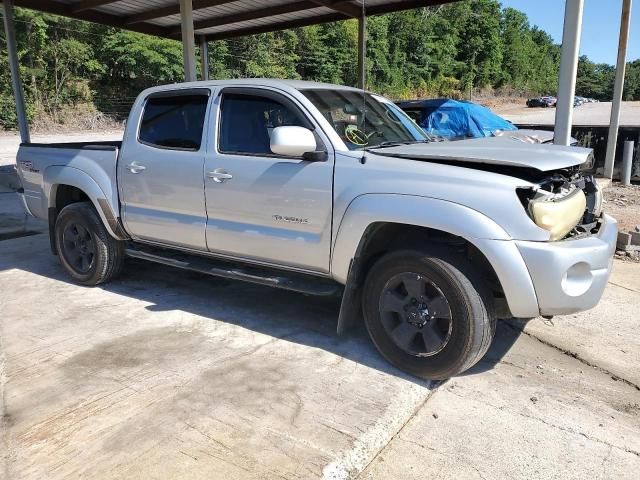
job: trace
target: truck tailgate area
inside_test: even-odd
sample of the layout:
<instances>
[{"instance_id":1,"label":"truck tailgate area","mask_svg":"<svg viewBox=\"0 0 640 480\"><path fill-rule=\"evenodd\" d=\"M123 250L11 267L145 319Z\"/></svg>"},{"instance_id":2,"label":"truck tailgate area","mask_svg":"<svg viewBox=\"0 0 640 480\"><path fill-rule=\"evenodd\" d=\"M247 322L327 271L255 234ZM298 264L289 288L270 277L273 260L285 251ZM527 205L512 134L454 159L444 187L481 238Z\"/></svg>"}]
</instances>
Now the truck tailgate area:
<instances>
[{"instance_id":1,"label":"truck tailgate area","mask_svg":"<svg viewBox=\"0 0 640 480\"><path fill-rule=\"evenodd\" d=\"M22 196L26 210L32 215L42 219L46 219L52 187L60 183L80 187L81 182L80 177L89 177L111 205L118 205L117 192L115 185L117 157L122 143L118 141L104 142L58 143L50 144L36 143L20 144L16 161L18 174L23 187ZM54 202L55 198L50 199Z\"/></svg>"}]
</instances>

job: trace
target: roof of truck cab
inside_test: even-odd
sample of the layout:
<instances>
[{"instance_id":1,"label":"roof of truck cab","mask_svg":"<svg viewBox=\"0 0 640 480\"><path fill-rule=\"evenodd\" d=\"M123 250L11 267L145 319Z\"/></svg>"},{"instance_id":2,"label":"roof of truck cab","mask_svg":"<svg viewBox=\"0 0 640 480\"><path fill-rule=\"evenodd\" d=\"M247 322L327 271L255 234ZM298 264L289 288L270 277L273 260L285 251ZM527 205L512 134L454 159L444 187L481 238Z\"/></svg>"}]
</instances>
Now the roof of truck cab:
<instances>
[{"instance_id":1,"label":"roof of truck cab","mask_svg":"<svg viewBox=\"0 0 640 480\"><path fill-rule=\"evenodd\" d=\"M320 89L343 90L361 92L363 91L354 87L318 82L287 79L248 78L242 79L210 80L169 84L149 88L147 91L162 91L176 89L206 87L233 86L265 86L282 88L287 87L299 90Z\"/></svg>"}]
</instances>

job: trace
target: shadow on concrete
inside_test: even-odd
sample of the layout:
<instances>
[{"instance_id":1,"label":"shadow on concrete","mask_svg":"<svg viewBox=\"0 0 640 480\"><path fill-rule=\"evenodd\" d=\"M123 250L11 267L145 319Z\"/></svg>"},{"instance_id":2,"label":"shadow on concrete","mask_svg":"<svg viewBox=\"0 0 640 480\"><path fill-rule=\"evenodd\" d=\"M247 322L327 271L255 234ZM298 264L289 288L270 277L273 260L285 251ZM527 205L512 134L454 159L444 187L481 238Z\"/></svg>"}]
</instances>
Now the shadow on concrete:
<instances>
[{"instance_id":1,"label":"shadow on concrete","mask_svg":"<svg viewBox=\"0 0 640 480\"><path fill-rule=\"evenodd\" d=\"M511 349L522 333L521 328L513 325L514 318L505 321L499 320L497 326L494 340L489 350L485 355L480 362L466 372L460 375L462 376L472 375L485 372L495 367ZM520 320L518 321L526 324L526 320Z\"/></svg>"},{"instance_id":2,"label":"shadow on concrete","mask_svg":"<svg viewBox=\"0 0 640 480\"><path fill-rule=\"evenodd\" d=\"M377 351L368 337L364 324L360 322L340 337L336 333L340 302L339 298L310 296L288 291L219 278L134 259L128 259L122 274L117 280L97 288L147 303L146 309L152 312L171 311L182 311L201 317L202 321L221 321L277 338L325 350L350 360L421 385L433 387L433 383L415 378L391 366ZM51 255L46 234L29 237L0 243L0 271L15 268L71 284L55 256ZM483 360L464 375L482 373L494 367L509 350L520 333L499 321L495 341Z\"/></svg>"}]
</instances>

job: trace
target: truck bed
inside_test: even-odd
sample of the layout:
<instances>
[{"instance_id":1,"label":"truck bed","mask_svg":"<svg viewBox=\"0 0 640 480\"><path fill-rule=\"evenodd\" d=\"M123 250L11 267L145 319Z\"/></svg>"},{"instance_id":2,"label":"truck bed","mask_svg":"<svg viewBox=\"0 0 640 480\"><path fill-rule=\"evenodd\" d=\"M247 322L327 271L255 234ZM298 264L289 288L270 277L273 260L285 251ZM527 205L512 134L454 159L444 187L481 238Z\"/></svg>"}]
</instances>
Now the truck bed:
<instances>
[{"instance_id":1,"label":"truck bed","mask_svg":"<svg viewBox=\"0 0 640 480\"><path fill-rule=\"evenodd\" d=\"M58 184L63 184L80 187L88 181L113 208L117 213L119 203L115 185L117 160L122 141L93 141L87 142L52 143L22 143L19 148L16 160L18 173L23 187L22 192L25 206L32 215L47 220L50 199L55 199L53 192Z\"/></svg>"}]
</instances>

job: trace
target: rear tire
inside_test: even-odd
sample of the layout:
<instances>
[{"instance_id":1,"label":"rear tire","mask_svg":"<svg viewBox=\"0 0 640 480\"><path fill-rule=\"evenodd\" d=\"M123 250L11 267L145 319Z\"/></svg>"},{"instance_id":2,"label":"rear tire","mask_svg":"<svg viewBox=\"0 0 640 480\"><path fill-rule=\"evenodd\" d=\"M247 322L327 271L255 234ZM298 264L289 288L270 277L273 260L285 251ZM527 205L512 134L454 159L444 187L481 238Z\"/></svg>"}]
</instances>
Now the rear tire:
<instances>
[{"instance_id":1,"label":"rear tire","mask_svg":"<svg viewBox=\"0 0 640 480\"><path fill-rule=\"evenodd\" d=\"M105 228L98 214L90 202L79 202L65 206L57 217L54 231L58 256L64 268L74 281L82 285L93 286L110 281L120 272L124 261L124 247L123 242L114 239Z\"/></svg>"},{"instance_id":2,"label":"rear tire","mask_svg":"<svg viewBox=\"0 0 640 480\"><path fill-rule=\"evenodd\" d=\"M469 369L481 359L488 349L495 334L496 318L492 294L485 286L481 275L465 258L445 248L434 247L424 251L406 250L388 254L379 259L370 270L365 281L363 300L363 310L367 329L373 342L382 355L391 363L402 370L419 377L436 380L445 379Z\"/></svg>"}]
</instances>

